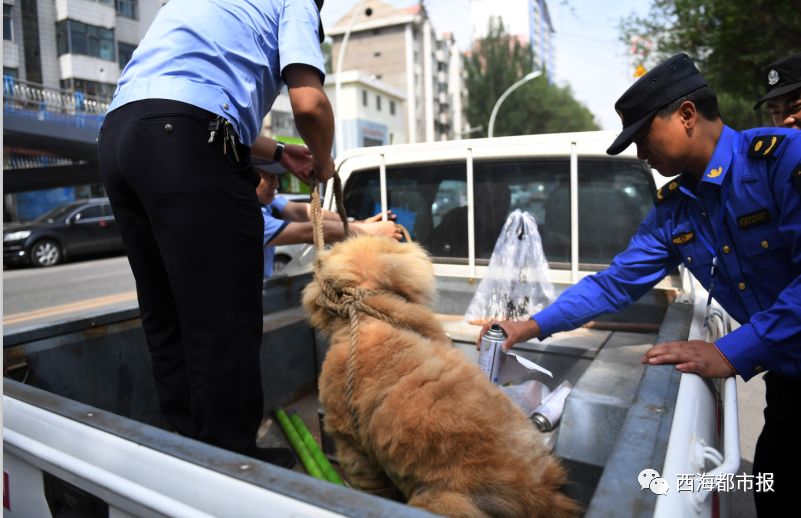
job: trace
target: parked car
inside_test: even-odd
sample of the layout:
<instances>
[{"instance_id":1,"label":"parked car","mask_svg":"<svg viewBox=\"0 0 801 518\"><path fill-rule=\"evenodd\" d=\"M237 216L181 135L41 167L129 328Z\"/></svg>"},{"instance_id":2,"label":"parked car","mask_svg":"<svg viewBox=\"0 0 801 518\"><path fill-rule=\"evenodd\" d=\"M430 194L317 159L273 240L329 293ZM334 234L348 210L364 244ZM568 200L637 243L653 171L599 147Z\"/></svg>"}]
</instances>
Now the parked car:
<instances>
[{"instance_id":1,"label":"parked car","mask_svg":"<svg viewBox=\"0 0 801 518\"><path fill-rule=\"evenodd\" d=\"M85 254L119 251L124 249L114 216L107 198L94 198L73 201L59 206L29 222L5 225L3 230L4 264L29 264L42 267L55 265L63 262L69 257Z\"/></svg>"},{"instance_id":2,"label":"parked car","mask_svg":"<svg viewBox=\"0 0 801 518\"><path fill-rule=\"evenodd\" d=\"M302 250L309 246L308 244L294 244L290 245L280 245L275 247L275 253L273 267L273 274L280 272L289 262L300 254ZM285 197L290 201L304 203L310 203L310 196L307 194L282 194L280 195Z\"/></svg>"}]
</instances>

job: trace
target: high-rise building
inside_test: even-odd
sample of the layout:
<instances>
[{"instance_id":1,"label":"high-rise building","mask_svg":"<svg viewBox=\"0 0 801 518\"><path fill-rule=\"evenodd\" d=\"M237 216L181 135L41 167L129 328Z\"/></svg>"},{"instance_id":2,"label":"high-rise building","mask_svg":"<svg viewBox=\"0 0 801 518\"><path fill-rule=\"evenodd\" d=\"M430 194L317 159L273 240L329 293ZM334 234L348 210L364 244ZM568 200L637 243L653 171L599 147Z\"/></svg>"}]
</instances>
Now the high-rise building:
<instances>
[{"instance_id":1,"label":"high-rise building","mask_svg":"<svg viewBox=\"0 0 801 518\"><path fill-rule=\"evenodd\" d=\"M546 0L470 0L470 15L473 40L486 36L491 18L500 19L504 26L505 31L531 47L534 57L534 65L539 69L545 69L549 81L553 82L555 71L555 65L554 30Z\"/></svg>"},{"instance_id":2,"label":"high-rise building","mask_svg":"<svg viewBox=\"0 0 801 518\"><path fill-rule=\"evenodd\" d=\"M357 71L362 75L378 80L403 93L405 97L405 132L408 143L451 139L462 130L454 127L455 114L461 115L461 61L453 57L454 41L450 36L438 37L423 6L419 4L406 8L397 8L377 0L371 0L354 7L331 28L327 28L326 34L332 37L332 66L336 72L341 45L347 29L351 26L351 33L343 56L342 71ZM340 112L340 118L348 117Z\"/></svg>"},{"instance_id":3,"label":"high-rise building","mask_svg":"<svg viewBox=\"0 0 801 518\"><path fill-rule=\"evenodd\" d=\"M17 174L36 175L36 179L23 182L7 182L3 199L4 220L30 219L55 206L75 198L101 194L93 145L85 145L78 152L69 135L89 133L96 132L122 70L166 0L3 0L4 19L3 38L4 136L8 129L15 138L5 137L3 152L4 175L22 178ZM12 114L17 125L9 129ZM49 143L43 144L41 134L47 135ZM62 142L53 145L62 136Z\"/></svg>"},{"instance_id":4,"label":"high-rise building","mask_svg":"<svg viewBox=\"0 0 801 518\"><path fill-rule=\"evenodd\" d=\"M3 0L4 14L4 75L52 88L81 91L85 95L112 96L122 69L166 0Z\"/></svg>"}]
</instances>

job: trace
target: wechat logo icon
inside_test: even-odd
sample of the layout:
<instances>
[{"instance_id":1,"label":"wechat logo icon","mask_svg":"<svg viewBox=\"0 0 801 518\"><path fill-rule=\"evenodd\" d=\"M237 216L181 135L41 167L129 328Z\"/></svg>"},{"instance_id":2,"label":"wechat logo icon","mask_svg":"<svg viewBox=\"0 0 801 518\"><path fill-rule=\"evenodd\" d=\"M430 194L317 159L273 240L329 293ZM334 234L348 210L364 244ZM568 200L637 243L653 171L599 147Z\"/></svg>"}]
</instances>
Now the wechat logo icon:
<instances>
[{"instance_id":1,"label":"wechat logo icon","mask_svg":"<svg viewBox=\"0 0 801 518\"><path fill-rule=\"evenodd\" d=\"M669 484L656 470L648 468L641 471L638 476L638 481L641 487L641 490L650 489L655 495L666 495L669 490Z\"/></svg>"}]
</instances>

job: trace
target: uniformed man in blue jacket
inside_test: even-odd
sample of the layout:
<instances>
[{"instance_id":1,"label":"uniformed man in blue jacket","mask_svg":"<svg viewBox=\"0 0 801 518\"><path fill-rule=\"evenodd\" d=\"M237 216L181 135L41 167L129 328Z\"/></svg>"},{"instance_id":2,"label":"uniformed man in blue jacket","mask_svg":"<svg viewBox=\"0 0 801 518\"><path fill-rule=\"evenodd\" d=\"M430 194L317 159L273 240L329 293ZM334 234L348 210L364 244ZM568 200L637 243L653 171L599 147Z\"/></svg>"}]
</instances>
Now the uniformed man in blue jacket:
<instances>
[{"instance_id":1,"label":"uniformed man in blue jacket","mask_svg":"<svg viewBox=\"0 0 801 518\"><path fill-rule=\"evenodd\" d=\"M766 94L754 105L755 110L765 103L774 126L801 129L801 52L774 62L767 66L764 75L767 88Z\"/></svg>"},{"instance_id":2,"label":"uniformed man in blue jacket","mask_svg":"<svg viewBox=\"0 0 801 518\"><path fill-rule=\"evenodd\" d=\"M554 303L524 322L501 322L508 336L505 346L575 328L602 314L618 311L635 301L680 264L684 264L741 326L716 342L678 341L656 345L644 355L644 364L675 364L680 371L708 377L725 377L738 374L745 380L767 370L765 424L755 452L754 472L774 474L774 492L755 493L759 516L782 516L796 505L795 490L801 468L801 443L796 436L801 428L801 237L801 132L782 128L762 128L738 132L722 124L715 95L688 56L680 54L667 60L634 83L614 105L622 120L624 129L607 152L616 155L635 142L639 156L666 177L681 174L658 191L656 204L632 238L627 249L616 256L608 269L585 278L565 291Z\"/></svg>"}]
</instances>

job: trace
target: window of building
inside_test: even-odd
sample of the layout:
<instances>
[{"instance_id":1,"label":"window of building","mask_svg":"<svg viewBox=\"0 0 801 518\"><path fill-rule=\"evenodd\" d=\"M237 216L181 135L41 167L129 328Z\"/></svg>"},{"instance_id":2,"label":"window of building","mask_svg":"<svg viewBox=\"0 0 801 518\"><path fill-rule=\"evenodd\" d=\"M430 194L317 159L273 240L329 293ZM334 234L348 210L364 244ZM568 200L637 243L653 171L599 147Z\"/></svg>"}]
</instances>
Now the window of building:
<instances>
[{"instance_id":1,"label":"window of building","mask_svg":"<svg viewBox=\"0 0 801 518\"><path fill-rule=\"evenodd\" d=\"M395 102L391 100L390 99L389 106L389 110L391 115L395 115Z\"/></svg>"},{"instance_id":2,"label":"window of building","mask_svg":"<svg viewBox=\"0 0 801 518\"><path fill-rule=\"evenodd\" d=\"M380 95L376 95L376 107L377 111L381 111L381 109L382 99Z\"/></svg>"},{"instance_id":3,"label":"window of building","mask_svg":"<svg viewBox=\"0 0 801 518\"><path fill-rule=\"evenodd\" d=\"M88 80L76 78L70 78L68 79L61 79L60 84L61 88L65 90L78 91L86 95L111 98L116 88L116 84L104 83Z\"/></svg>"},{"instance_id":4,"label":"window of building","mask_svg":"<svg viewBox=\"0 0 801 518\"><path fill-rule=\"evenodd\" d=\"M116 14L123 17L134 19L138 19L138 0L115 0Z\"/></svg>"},{"instance_id":5,"label":"window of building","mask_svg":"<svg viewBox=\"0 0 801 518\"><path fill-rule=\"evenodd\" d=\"M363 90L362 93L362 103L364 107L368 106L368 92L365 90Z\"/></svg>"},{"instance_id":6,"label":"window of building","mask_svg":"<svg viewBox=\"0 0 801 518\"><path fill-rule=\"evenodd\" d=\"M18 78L18 69L16 68L7 67L3 67L3 76L5 77L9 77L14 79Z\"/></svg>"},{"instance_id":7,"label":"window of building","mask_svg":"<svg viewBox=\"0 0 801 518\"><path fill-rule=\"evenodd\" d=\"M3 22L3 40L13 41L12 22L12 5L3 4L4 15Z\"/></svg>"},{"instance_id":8,"label":"window of building","mask_svg":"<svg viewBox=\"0 0 801 518\"><path fill-rule=\"evenodd\" d=\"M130 60L135 49L136 49L136 45L118 42L118 60L121 71L125 67Z\"/></svg>"},{"instance_id":9,"label":"window of building","mask_svg":"<svg viewBox=\"0 0 801 518\"><path fill-rule=\"evenodd\" d=\"M114 30L86 24L73 20L68 19L57 22L56 26L58 55L63 55L68 53L86 55L110 61L115 61Z\"/></svg>"}]
</instances>

